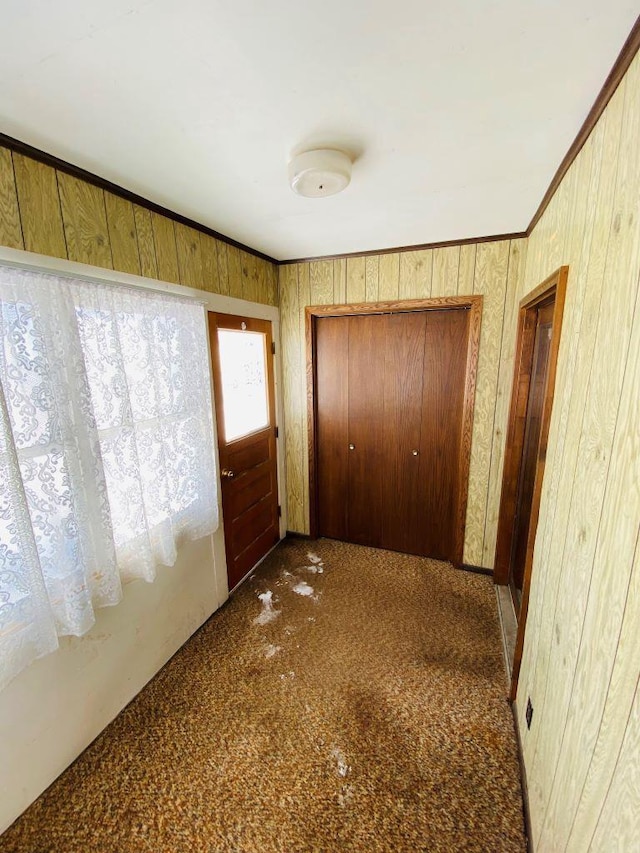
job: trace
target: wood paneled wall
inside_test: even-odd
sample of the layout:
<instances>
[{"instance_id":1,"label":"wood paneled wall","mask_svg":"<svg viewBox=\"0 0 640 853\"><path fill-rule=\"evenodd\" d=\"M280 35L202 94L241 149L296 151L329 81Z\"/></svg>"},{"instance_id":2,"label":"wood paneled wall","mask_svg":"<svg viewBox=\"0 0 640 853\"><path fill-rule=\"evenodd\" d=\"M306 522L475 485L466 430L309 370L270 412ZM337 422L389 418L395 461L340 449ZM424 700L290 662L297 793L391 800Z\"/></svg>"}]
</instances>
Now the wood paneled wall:
<instances>
[{"instance_id":1,"label":"wood paneled wall","mask_svg":"<svg viewBox=\"0 0 640 853\"><path fill-rule=\"evenodd\" d=\"M0 148L0 245L21 249L188 286L264 304L277 305L277 271L275 265L203 233L23 155Z\"/></svg>"},{"instance_id":2,"label":"wood paneled wall","mask_svg":"<svg viewBox=\"0 0 640 853\"><path fill-rule=\"evenodd\" d=\"M515 300L524 272L526 240L518 239L363 257L284 265L279 267L282 348L283 354L288 523L290 530L306 534L309 529L309 492L307 458L306 394L306 358L304 334L304 308L309 305L336 304L458 295L483 294L484 303L475 409L464 559L467 563L492 567L494 557L505 438L515 340Z\"/></svg>"},{"instance_id":3,"label":"wood paneled wall","mask_svg":"<svg viewBox=\"0 0 640 853\"><path fill-rule=\"evenodd\" d=\"M517 706L529 794L534 851L631 851L640 837L640 642L640 157L640 56L635 60L529 239L506 241L279 266L289 529L308 532L308 491L304 306L482 292L485 297L473 437L465 562L492 567L513 361L518 300L564 263L569 265L569 278ZM0 148L0 244L134 273L264 303L277 305L276 270L272 264L23 156ZM534 709L531 731L526 729L525 709L530 695Z\"/></svg>"},{"instance_id":4,"label":"wood paneled wall","mask_svg":"<svg viewBox=\"0 0 640 853\"><path fill-rule=\"evenodd\" d=\"M528 292L563 263L570 267L539 523L534 554L531 593L517 703L536 851L628 851L640 849L640 519L640 155L640 54L635 60L528 241L526 268L521 294ZM534 710L531 730L526 730L525 708L530 695Z\"/></svg>"}]
</instances>

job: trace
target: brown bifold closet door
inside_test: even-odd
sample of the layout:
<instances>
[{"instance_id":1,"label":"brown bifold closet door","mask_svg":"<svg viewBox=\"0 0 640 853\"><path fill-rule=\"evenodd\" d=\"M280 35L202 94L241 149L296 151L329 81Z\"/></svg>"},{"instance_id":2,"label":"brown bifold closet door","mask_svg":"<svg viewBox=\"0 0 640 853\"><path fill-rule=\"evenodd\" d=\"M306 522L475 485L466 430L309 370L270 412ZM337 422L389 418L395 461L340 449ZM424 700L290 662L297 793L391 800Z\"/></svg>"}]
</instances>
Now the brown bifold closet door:
<instances>
[{"instance_id":1,"label":"brown bifold closet door","mask_svg":"<svg viewBox=\"0 0 640 853\"><path fill-rule=\"evenodd\" d=\"M426 521L423 511L421 472L424 455L421 448L426 330L428 322L428 312L387 315L383 318L386 326L382 368L383 384L380 390L382 396L381 421L385 459L379 470L385 484L382 494L382 546L388 549L411 553L423 553L420 540L422 527Z\"/></svg>"},{"instance_id":2,"label":"brown bifold closet door","mask_svg":"<svg viewBox=\"0 0 640 853\"><path fill-rule=\"evenodd\" d=\"M316 333L316 382L318 409L317 423L318 437L317 446L318 512L321 535L340 540L349 541L347 521L349 454L348 446L349 424L348 408L349 404L349 318L330 317L318 322Z\"/></svg>"},{"instance_id":3,"label":"brown bifold closet door","mask_svg":"<svg viewBox=\"0 0 640 853\"><path fill-rule=\"evenodd\" d=\"M443 559L454 559L462 490L461 448L465 391L469 310L428 311L425 341L420 451L419 504L423 509L419 526L417 553Z\"/></svg>"},{"instance_id":4,"label":"brown bifold closet door","mask_svg":"<svg viewBox=\"0 0 640 853\"><path fill-rule=\"evenodd\" d=\"M384 547L383 530L387 449L385 445L384 412L384 343L387 317L380 314L348 318L348 428L342 440L348 446L348 483L347 522L348 540L360 544Z\"/></svg>"},{"instance_id":5,"label":"brown bifold closet door","mask_svg":"<svg viewBox=\"0 0 640 853\"><path fill-rule=\"evenodd\" d=\"M318 318L316 329L316 429L319 535L383 548L445 559L455 559L461 495L460 463L465 391L469 310L457 309Z\"/></svg>"}]
</instances>

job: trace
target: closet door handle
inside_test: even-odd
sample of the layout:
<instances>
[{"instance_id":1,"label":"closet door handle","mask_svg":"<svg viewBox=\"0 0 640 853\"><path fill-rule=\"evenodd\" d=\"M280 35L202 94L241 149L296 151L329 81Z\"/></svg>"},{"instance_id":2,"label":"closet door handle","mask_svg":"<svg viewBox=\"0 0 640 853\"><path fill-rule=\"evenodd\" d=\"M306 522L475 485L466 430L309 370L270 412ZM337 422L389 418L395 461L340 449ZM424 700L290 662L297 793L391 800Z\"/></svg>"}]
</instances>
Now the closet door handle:
<instances>
[{"instance_id":1,"label":"closet door handle","mask_svg":"<svg viewBox=\"0 0 640 853\"><path fill-rule=\"evenodd\" d=\"M350 451L356 450L355 449L355 445L351 443L348 446Z\"/></svg>"},{"instance_id":2,"label":"closet door handle","mask_svg":"<svg viewBox=\"0 0 640 853\"><path fill-rule=\"evenodd\" d=\"M419 456L419 450L415 449L412 451L412 455L415 457Z\"/></svg>"}]
</instances>

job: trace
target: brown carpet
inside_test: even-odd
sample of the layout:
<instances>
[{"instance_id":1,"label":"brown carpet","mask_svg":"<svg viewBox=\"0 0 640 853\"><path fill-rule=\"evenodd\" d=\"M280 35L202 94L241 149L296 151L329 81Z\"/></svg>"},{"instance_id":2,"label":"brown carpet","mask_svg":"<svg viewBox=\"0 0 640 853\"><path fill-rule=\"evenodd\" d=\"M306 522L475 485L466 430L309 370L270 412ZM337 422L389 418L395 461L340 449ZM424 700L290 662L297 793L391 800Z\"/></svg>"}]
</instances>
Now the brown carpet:
<instances>
[{"instance_id":1,"label":"brown carpet","mask_svg":"<svg viewBox=\"0 0 640 853\"><path fill-rule=\"evenodd\" d=\"M435 561L323 540L315 543L288 540L275 551L225 607L211 619L51 788L0 838L0 850L35 853L163 853L239 851L481 851L525 851L518 759L501 652L495 597L491 581Z\"/></svg>"}]
</instances>

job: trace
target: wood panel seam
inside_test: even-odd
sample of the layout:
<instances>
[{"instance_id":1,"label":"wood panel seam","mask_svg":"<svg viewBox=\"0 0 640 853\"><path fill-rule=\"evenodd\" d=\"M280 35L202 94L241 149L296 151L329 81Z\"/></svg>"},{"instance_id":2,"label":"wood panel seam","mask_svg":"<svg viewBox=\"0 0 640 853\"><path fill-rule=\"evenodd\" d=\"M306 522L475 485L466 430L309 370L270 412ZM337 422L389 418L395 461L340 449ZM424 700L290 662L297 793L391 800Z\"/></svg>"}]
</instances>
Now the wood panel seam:
<instances>
[{"instance_id":1,"label":"wood panel seam","mask_svg":"<svg viewBox=\"0 0 640 853\"><path fill-rule=\"evenodd\" d=\"M560 570L557 581L559 590L565 572L566 564L565 556L569 534L568 525L564 533L563 543L560 561ZM597 339L597 332L602 306L602 298L598 305L598 317L595 324L594 340L593 344L594 350L589 365L588 378L585 388L590 387ZM619 167L618 151L622 127L617 135L615 153L616 165L612 179L613 192L612 211L615 206L615 200ZM579 450L574 465L571 490L569 496L569 507L573 506L579 463ZM613 228L613 216L612 216L607 235L607 240L604 252L605 265L603 269L603 277L606 271L606 259L608 255L609 245ZM584 420L586 415L587 397L583 401L580 425L580 435L584 435ZM550 672L547 668L543 698L545 704L549 686ZM531 765L535 768L538 758L538 741L536 746ZM554 608L553 623L556 623L559 600L556 596ZM546 816L549 802L547 802L542 827Z\"/></svg>"},{"instance_id":2,"label":"wood panel seam","mask_svg":"<svg viewBox=\"0 0 640 853\"><path fill-rule=\"evenodd\" d=\"M629 358L630 336L625 361L625 367L622 375L621 390L616 409L615 426L612 438L611 445L613 447L618 430L620 408L622 400L622 390L628 367ZM605 502L603 498L598 519L598 524L593 538L597 546L600 536L600 530L605 507ZM610 452L607 461L607 470L603 483L603 496L606 495L611 467L612 456ZM580 660L580 653L584 639L585 619L582 623L580 637L576 654L576 661ZM634 318L640 317L640 290L637 290L634 311ZM564 741L569 714L569 708L567 708L563 729L559 754L562 754L562 747ZM593 578L593 572L589 577L588 589L586 598L585 615L591 595L591 589ZM579 667L575 666L573 674L570 695L573 695L575 683ZM558 765L556 764L551 784L551 791L555 786L555 781ZM627 588L627 594L625 598L625 610L631 578L630 573ZM618 644L623 621L621 618ZM547 812L545 811L543 826L546 820ZM547 804L547 811L551 802L551 797ZM638 542L638 535L636 541L636 549Z\"/></svg>"},{"instance_id":3,"label":"wood panel seam","mask_svg":"<svg viewBox=\"0 0 640 853\"><path fill-rule=\"evenodd\" d=\"M107 244L111 261L111 267L115 269L114 265L113 252L112 242L109 230L109 221L106 204L106 194L103 188L101 193L102 203L104 214L105 221L107 232Z\"/></svg>"},{"instance_id":4,"label":"wood panel seam","mask_svg":"<svg viewBox=\"0 0 640 853\"><path fill-rule=\"evenodd\" d=\"M576 808L569 832L569 838L571 838L578 814L579 807L589 776L589 771L593 763L594 757L594 753L592 753L580 794L577 800L578 808ZM624 623L624 616L626 613L632 578L632 573L630 573L628 583L622 620L621 619L615 658L619 648L619 643ZM591 842L595 835L601 814L603 809L613 782L615 773L612 773L609 779L606 792L602 799L601 809L598 818L595 822ZM596 744L599 740L601 731L605 715L606 701L605 699L596 738ZM627 714L627 724L625 728L627 729L633 712L633 698L629 705L629 710ZM640 528L636 540L634 560L640 548ZM619 758L623 748L624 742L624 736L620 741L618 749L618 757L614 766L618 764ZM606 692L608 697L610 691L613 674L613 667L610 674ZM636 693L640 684L640 675L639 673L636 684Z\"/></svg>"},{"instance_id":5,"label":"wood panel seam","mask_svg":"<svg viewBox=\"0 0 640 853\"><path fill-rule=\"evenodd\" d=\"M56 192L58 201L60 216L60 220L62 224L62 231L65 247L65 255L68 260L69 256L69 249L65 225L64 224L64 216L62 206L62 202L58 171L56 168L54 171L56 187Z\"/></svg>"},{"instance_id":6,"label":"wood panel seam","mask_svg":"<svg viewBox=\"0 0 640 853\"><path fill-rule=\"evenodd\" d=\"M508 288L510 268L512 261L512 254L511 250L513 241L510 241L507 262L507 267L505 281L505 289L503 302L502 315L503 319L502 323L500 348L498 356L494 398L496 405L494 404L491 433L491 450L489 456L489 464L488 468L489 478L491 472L494 452L497 404L498 390L500 371L500 365L502 361L504 342L505 315L508 293ZM490 496L488 483L485 504L482 552L483 554L485 548L487 533L487 527L489 515L489 502Z\"/></svg>"},{"instance_id":7,"label":"wood panel seam","mask_svg":"<svg viewBox=\"0 0 640 853\"><path fill-rule=\"evenodd\" d=\"M20 232L22 239L22 246L25 247L25 239L23 221L22 212L20 208L20 202L17 185L17 181L14 158L13 151L9 151L11 166L13 177L13 181L16 198L16 203L18 211L18 216Z\"/></svg>"}]
</instances>

